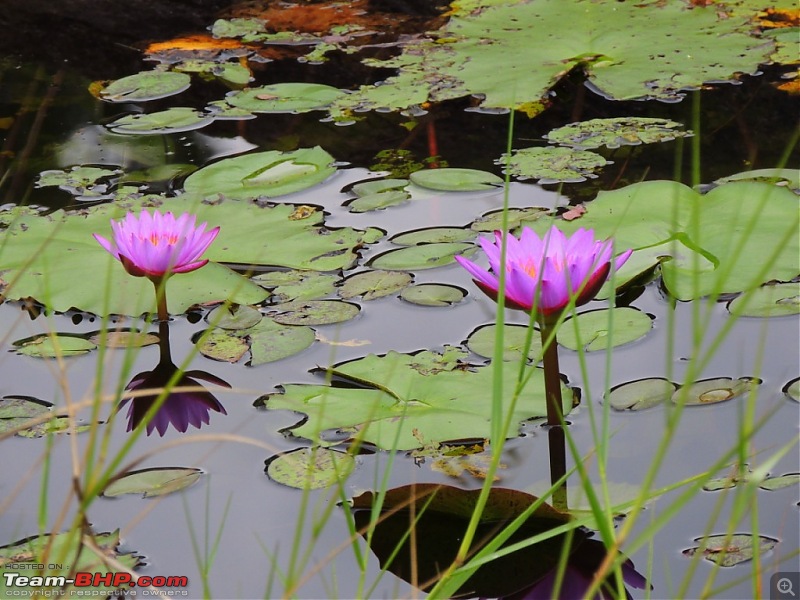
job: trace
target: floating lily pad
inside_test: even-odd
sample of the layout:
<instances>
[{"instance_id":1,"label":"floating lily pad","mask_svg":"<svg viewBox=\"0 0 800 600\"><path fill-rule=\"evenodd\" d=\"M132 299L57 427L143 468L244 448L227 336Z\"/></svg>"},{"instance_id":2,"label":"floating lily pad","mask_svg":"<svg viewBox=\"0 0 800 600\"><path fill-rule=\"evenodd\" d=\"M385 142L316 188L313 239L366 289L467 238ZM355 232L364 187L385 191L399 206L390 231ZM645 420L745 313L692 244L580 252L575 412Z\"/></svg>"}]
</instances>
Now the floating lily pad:
<instances>
[{"instance_id":1,"label":"floating lily pad","mask_svg":"<svg viewBox=\"0 0 800 600\"><path fill-rule=\"evenodd\" d=\"M235 330L247 329L257 324L262 320L263 316L256 308L246 305L236 305L230 306L222 305L211 311L206 317L206 321L211 324L222 329Z\"/></svg>"},{"instance_id":2,"label":"floating lily pad","mask_svg":"<svg viewBox=\"0 0 800 600\"><path fill-rule=\"evenodd\" d=\"M177 94L187 89L190 85L190 75L169 71L156 70L143 72L122 78L112 82L101 91L101 99L113 102L137 102L155 100Z\"/></svg>"},{"instance_id":3,"label":"floating lily pad","mask_svg":"<svg viewBox=\"0 0 800 600\"><path fill-rule=\"evenodd\" d=\"M197 343L198 351L203 355L209 358L220 361L234 363L238 362L249 350L249 346L246 340L236 335L232 335L222 330L213 330L198 338Z\"/></svg>"},{"instance_id":4,"label":"floating lily pad","mask_svg":"<svg viewBox=\"0 0 800 600\"><path fill-rule=\"evenodd\" d=\"M402 190L409 185L409 180L405 179L389 178L383 178L357 182L348 189L360 197L369 196L384 192ZM343 191L347 191L346 187Z\"/></svg>"},{"instance_id":5,"label":"floating lily pad","mask_svg":"<svg viewBox=\"0 0 800 600\"><path fill-rule=\"evenodd\" d=\"M233 92L226 97L226 102L235 107L258 113L303 113L311 111L324 109L345 93L340 90L331 86L313 83L279 83Z\"/></svg>"},{"instance_id":6,"label":"floating lily pad","mask_svg":"<svg viewBox=\"0 0 800 600\"><path fill-rule=\"evenodd\" d=\"M751 475L752 471L748 468L745 472L733 474L725 477L711 479L703 485L702 489L706 491L717 491L734 488L738 485L747 481Z\"/></svg>"},{"instance_id":7,"label":"floating lily pad","mask_svg":"<svg viewBox=\"0 0 800 600\"><path fill-rule=\"evenodd\" d=\"M114 497L126 494L140 494L144 497L150 497L161 496L185 489L198 481L203 473L200 469L184 467L157 467L128 472L109 483L101 494L106 497Z\"/></svg>"},{"instance_id":8,"label":"floating lily pad","mask_svg":"<svg viewBox=\"0 0 800 600\"><path fill-rule=\"evenodd\" d=\"M279 313L273 316L275 322L285 325L322 325L343 322L355 318L361 310L357 304L334 300L314 300L306 301L299 300L272 306L269 310Z\"/></svg>"},{"instance_id":9,"label":"floating lily pad","mask_svg":"<svg viewBox=\"0 0 800 600\"><path fill-rule=\"evenodd\" d=\"M284 384L284 393L265 396L256 402L270 409L291 410L305 414L309 417L288 430L293 434L324 445L341 442L343 436L362 439L383 449L409 450L421 446L420 438L428 443L491 437L491 401L495 366L474 366L460 363L462 352L452 348L443 354L426 351L411 355L391 352L384 356L372 355L331 368L329 373L358 387ZM547 414L543 370L527 365L523 369L525 378L529 377L517 400L512 418L515 423ZM502 365L503 389L508 393L515 389L521 366L513 361ZM565 415L572 409L573 392L562 385ZM338 431L335 442L325 442L326 431ZM509 436L517 435L517 428L512 426Z\"/></svg>"},{"instance_id":10,"label":"floating lily pad","mask_svg":"<svg viewBox=\"0 0 800 600\"><path fill-rule=\"evenodd\" d=\"M457 168L440 168L436 169L427 169L416 171L409 175L411 182L419 186L439 191L477 191L502 187L504 182L500 177L492 173L473 169Z\"/></svg>"},{"instance_id":11,"label":"floating lily pad","mask_svg":"<svg viewBox=\"0 0 800 600\"><path fill-rule=\"evenodd\" d=\"M121 330L99 331L90 335L88 339L95 345L110 348L126 348L143 347L159 343L159 337L155 334L129 329L119 329Z\"/></svg>"},{"instance_id":12,"label":"floating lily pad","mask_svg":"<svg viewBox=\"0 0 800 600\"><path fill-rule=\"evenodd\" d=\"M149 168L127 172L118 180L121 182L150 183L165 182L173 180L177 178L186 176L195 171L198 167L191 164L177 163L175 164L169 164L159 165Z\"/></svg>"},{"instance_id":13,"label":"floating lily pad","mask_svg":"<svg viewBox=\"0 0 800 600\"><path fill-rule=\"evenodd\" d=\"M203 75L207 78L214 77L232 86L238 87L242 87L248 84L252 78L252 73L246 64L242 64L238 61L234 62L224 61L224 54L220 54L216 60L206 60L200 59L184 60L171 66L172 70L187 73L198 73Z\"/></svg>"},{"instance_id":14,"label":"floating lily pad","mask_svg":"<svg viewBox=\"0 0 800 600\"><path fill-rule=\"evenodd\" d=\"M610 389L607 399L612 408L619 410L631 410L635 411L644 410L658 405L672 398L677 386L669 380L661 378L647 378L626 383Z\"/></svg>"},{"instance_id":15,"label":"floating lily pad","mask_svg":"<svg viewBox=\"0 0 800 600\"><path fill-rule=\"evenodd\" d=\"M213 36L217 38L249 38L257 34L261 34L266 32L265 25L266 21L262 19L252 18L235 18L231 19L219 19L215 21L211 29Z\"/></svg>"},{"instance_id":16,"label":"floating lily pad","mask_svg":"<svg viewBox=\"0 0 800 600\"><path fill-rule=\"evenodd\" d=\"M16 435L28 438L38 438L53 433L62 433L69 430L69 418L51 414L50 418L34 425L23 429L30 420L52 412L52 403L27 396L4 396L0 402L0 434L16 430ZM85 424L81 425L75 424L74 431L78 433L88 430L90 426Z\"/></svg>"},{"instance_id":17,"label":"floating lily pad","mask_svg":"<svg viewBox=\"0 0 800 600\"><path fill-rule=\"evenodd\" d=\"M50 358L75 356L87 353L97 348L96 344L83 337L67 334L57 334L52 335L44 334L16 341L12 344L16 347L17 354L41 358Z\"/></svg>"},{"instance_id":18,"label":"floating lily pad","mask_svg":"<svg viewBox=\"0 0 800 600\"><path fill-rule=\"evenodd\" d=\"M694 383L685 385L672 394L672 401L676 403L682 402L686 405L703 405L723 402L749 392L761 383L758 379L745 377L734 380L728 377L698 381Z\"/></svg>"},{"instance_id":19,"label":"floating lily pad","mask_svg":"<svg viewBox=\"0 0 800 600\"><path fill-rule=\"evenodd\" d=\"M769 317L791 315L800 313L800 281L787 283L768 284L745 293L732 300L728 305L728 309L733 315L753 317Z\"/></svg>"},{"instance_id":20,"label":"floating lily pad","mask_svg":"<svg viewBox=\"0 0 800 600\"><path fill-rule=\"evenodd\" d=\"M793 473L775 477L769 477L762 482L759 487L770 491L794 486L800 484L800 473Z\"/></svg>"},{"instance_id":21,"label":"floating lily pad","mask_svg":"<svg viewBox=\"0 0 800 600\"><path fill-rule=\"evenodd\" d=\"M345 481L355 467L355 458L349 454L319 447L303 448L275 456L267 461L266 472L270 478L280 484L299 489L318 489L332 486Z\"/></svg>"},{"instance_id":22,"label":"floating lily pad","mask_svg":"<svg viewBox=\"0 0 800 600\"><path fill-rule=\"evenodd\" d=\"M795 190L800 188L800 170L794 169L783 169L773 168L771 169L759 169L739 173L716 180L715 183L722 184L734 181L754 181L777 184L784 184Z\"/></svg>"},{"instance_id":23,"label":"floating lily pad","mask_svg":"<svg viewBox=\"0 0 800 600\"><path fill-rule=\"evenodd\" d=\"M433 306L437 307L448 306L461 302L466 295L466 291L461 288L454 286L442 284L419 284L407 287L401 292L400 297L404 300L413 304L424 306Z\"/></svg>"},{"instance_id":24,"label":"floating lily pad","mask_svg":"<svg viewBox=\"0 0 800 600\"><path fill-rule=\"evenodd\" d=\"M796 378L786 384L783 388L783 392L790 398L796 401L796 402L800 402L800 378Z\"/></svg>"},{"instance_id":25,"label":"floating lily pad","mask_svg":"<svg viewBox=\"0 0 800 600\"><path fill-rule=\"evenodd\" d=\"M433 243L443 243L464 242L473 241L476 236L475 231L459 227L433 227L403 233L393 236L390 240L393 244L405 246L412 246Z\"/></svg>"},{"instance_id":26,"label":"floating lily pad","mask_svg":"<svg viewBox=\"0 0 800 600\"><path fill-rule=\"evenodd\" d=\"M514 229L522 225L530 223L548 215L549 209L537 207L530 207L528 208L509 208L507 212L507 223L509 229ZM494 211L488 213L477 219L470 225L470 229L479 232L492 232L503 229L503 211Z\"/></svg>"},{"instance_id":27,"label":"floating lily pad","mask_svg":"<svg viewBox=\"0 0 800 600\"><path fill-rule=\"evenodd\" d=\"M592 119L575 123L554 129L544 136L552 143L582 149L592 149L604 146L608 148L617 148L624 145L636 145L667 141L680 137L691 136L691 132L681 130L682 124L668 119L637 117L618 117L616 118Z\"/></svg>"},{"instance_id":28,"label":"floating lily pad","mask_svg":"<svg viewBox=\"0 0 800 600\"><path fill-rule=\"evenodd\" d=\"M213 122L214 118L206 113L187 107L175 107L166 110L152 113L127 115L110 123L106 126L116 133L129 134L140 134L147 135L177 133L199 129Z\"/></svg>"},{"instance_id":29,"label":"floating lily pad","mask_svg":"<svg viewBox=\"0 0 800 600\"><path fill-rule=\"evenodd\" d=\"M27 396L3 396L0 400L0 419L29 419L50 411L53 404L42 400Z\"/></svg>"},{"instance_id":30,"label":"floating lily pad","mask_svg":"<svg viewBox=\"0 0 800 600\"><path fill-rule=\"evenodd\" d=\"M359 296L366 301L372 300L396 293L411 284L414 277L409 273L398 271L390 271L375 270L358 273L345 279L338 291L339 297L349 299Z\"/></svg>"},{"instance_id":31,"label":"floating lily pad","mask_svg":"<svg viewBox=\"0 0 800 600\"><path fill-rule=\"evenodd\" d=\"M273 290L273 299L279 302L287 302L293 300L306 300L322 298L331 294L335 289L335 284L341 279L336 275L314 271L293 270L289 271L274 271L254 276L252 280L262 286Z\"/></svg>"},{"instance_id":32,"label":"floating lily pad","mask_svg":"<svg viewBox=\"0 0 800 600\"><path fill-rule=\"evenodd\" d=\"M401 190L390 190L382 192L361 196L344 203L352 213L362 213L381 209L400 204L406 201L411 197L408 192Z\"/></svg>"},{"instance_id":33,"label":"floating lily pad","mask_svg":"<svg viewBox=\"0 0 800 600\"><path fill-rule=\"evenodd\" d=\"M758 546L758 553L762 555L771 550L779 541L765 536L757 536L750 534L737 534L729 536L724 534L696 538L693 540L701 545L682 551L685 556L693 556L699 553L706 559L723 567L731 567L752 559L756 551L755 547Z\"/></svg>"},{"instance_id":34,"label":"floating lily pad","mask_svg":"<svg viewBox=\"0 0 800 600\"><path fill-rule=\"evenodd\" d=\"M300 191L322 182L337 170L332 165L334 158L320 147L287 152L273 151L251 153L223 159L200 169L186 179L184 187L187 192L194 192L209 197L221 194L227 197L239 199L253 199L261 197L274 197Z\"/></svg>"},{"instance_id":35,"label":"floating lily pad","mask_svg":"<svg viewBox=\"0 0 800 600\"><path fill-rule=\"evenodd\" d=\"M121 170L87 166L79 166L66 170L50 170L41 172L36 182L36 187L57 186L61 189L75 195L83 195L92 194L101 195L107 193L107 186L100 181L123 175Z\"/></svg>"},{"instance_id":36,"label":"floating lily pad","mask_svg":"<svg viewBox=\"0 0 800 600\"><path fill-rule=\"evenodd\" d=\"M254 366L274 362L299 353L309 347L315 340L315 331L309 327L293 325L282 325L270 319L263 319L259 324L241 333L246 334L250 344L251 359L247 365Z\"/></svg>"},{"instance_id":37,"label":"floating lily pad","mask_svg":"<svg viewBox=\"0 0 800 600\"><path fill-rule=\"evenodd\" d=\"M503 361L520 361L529 331L528 326L522 325L505 324L503 330ZM495 324L487 324L479 327L470 334L466 342L467 347L476 354L489 358L493 358L495 345L497 328ZM530 347L527 356L528 360L537 362L541 361L542 353L541 335L538 330L534 330L531 335Z\"/></svg>"},{"instance_id":38,"label":"floating lily pad","mask_svg":"<svg viewBox=\"0 0 800 600\"><path fill-rule=\"evenodd\" d=\"M512 175L521 179L536 179L545 184L561 182L566 183L572 183L584 181L588 178L597 177L595 170L612 163L600 155L590 151L558 147L533 147L514 151L510 158L504 156L494 162L500 165Z\"/></svg>"},{"instance_id":39,"label":"floating lily pad","mask_svg":"<svg viewBox=\"0 0 800 600\"><path fill-rule=\"evenodd\" d=\"M23 216L35 216L44 210L43 208L32 206L16 206L7 205L0 207L0 228L7 227Z\"/></svg>"},{"instance_id":40,"label":"floating lily pad","mask_svg":"<svg viewBox=\"0 0 800 600\"><path fill-rule=\"evenodd\" d=\"M565 347L576 351L582 348L587 351L603 350L632 342L646 335L652 328L652 319L648 314L630 307L617 308L588 311L567 319L558 331L558 342ZM610 327L611 310L613 313L613 320Z\"/></svg>"},{"instance_id":41,"label":"floating lily pad","mask_svg":"<svg viewBox=\"0 0 800 600\"><path fill-rule=\"evenodd\" d=\"M454 263L456 255L467 255L477 250L471 243L454 242L452 243L438 243L407 247L388 251L377 256L369 263L372 268L395 271L402 270L416 270L429 269Z\"/></svg>"}]
</instances>

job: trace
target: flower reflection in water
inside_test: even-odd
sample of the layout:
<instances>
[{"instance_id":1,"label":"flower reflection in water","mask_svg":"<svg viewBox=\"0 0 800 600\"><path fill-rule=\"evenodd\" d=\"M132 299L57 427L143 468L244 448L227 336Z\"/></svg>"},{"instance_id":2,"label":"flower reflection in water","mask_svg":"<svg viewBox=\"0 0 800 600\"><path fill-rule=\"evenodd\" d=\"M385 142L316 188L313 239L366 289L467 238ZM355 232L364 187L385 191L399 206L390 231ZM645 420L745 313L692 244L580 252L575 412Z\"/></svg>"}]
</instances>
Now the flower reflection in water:
<instances>
[{"instance_id":1,"label":"flower reflection in water","mask_svg":"<svg viewBox=\"0 0 800 600\"><path fill-rule=\"evenodd\" d=\"M196 428L209 423L211 411L227 414L224 408L215 396L198 383L198 379L227 388L231 387L227 382L207 372L196 370L183 372L172 362L170 353L168 321L160 321L159 326L160 361L153 370L137 374L126 387L126 392L118 406L119 411L129 402L127 417L128 422L127 431L131 431L145 422L147 435L151 435L155 429L162 437L171 425L182 433L186 432L190 424ZM153 406L159 404L151 418L145 419Z\"/></svg>"}]
</instances>

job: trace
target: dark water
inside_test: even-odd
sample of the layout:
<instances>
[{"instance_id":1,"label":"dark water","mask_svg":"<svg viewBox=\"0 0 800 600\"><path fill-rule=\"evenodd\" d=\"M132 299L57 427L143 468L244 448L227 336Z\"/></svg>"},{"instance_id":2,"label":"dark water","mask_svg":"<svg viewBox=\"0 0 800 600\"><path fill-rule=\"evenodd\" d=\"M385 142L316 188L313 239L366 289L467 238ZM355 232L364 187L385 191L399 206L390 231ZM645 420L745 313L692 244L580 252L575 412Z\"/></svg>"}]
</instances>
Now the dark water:
<instances>
[{"instance_id":1,"label":"dark water","mask_svg":"<svg viewBox=\"0 0 800 600\"><path fill-rule=\"evenodd\" d=\"M471 291L464 303L444 310L413 306L393 297L366 303L355 321L316 328L327 340L365 342L362 346L318 343L295 357L254 368L193 358L189 368L203 369L231 383L234 389L217 394L229 415L214 414L204 429L139 439L128 456L145 458L138 466L199 466L208 476L183 493L149 501L133 496L96 500L87 515L95 531L122 530L123 549L144 555L143 575L188 575L190 598L205 595L191 540L220 539L209 573L211 595L221 598L275 597L284 594L280 576L289 566L298 528L303 559L297 571L312 574L295 595L303 598L354 597L358 592L358 573L352 549L342 545L349 535L341 509L336 507L315 540L310 532L327 505L339 499L329 491L312 492L306 514L298 514L301 492L271 482L264 473L264 460L306 443L279 433L298 421L299 415L254 409L253 400L285 383L322 383L309 369L374 353L436 349L461 343L476 326L494 321L494 306L476 293L464 270L451 266L416 273L416 282L450 283ZM396 115L375 115L349 128L318 122L319 114L296 116L264 116L246 123L216 123L196 133L154 137L146 151L163 153L163 161L203 164L214 158L248 150L281 148L291 134L303 148L317 144L356 168L341 171L323 185L285 198L285 202L318 204L329 212L328 226L381 227L390 235L424 226L461 225L502 205L502 192L440 195L380 212L352 215L342 208L341 187L366 176L378 149L404 146L425 157L425 136L409 137ZM125 73L98 74L72 62L57 66L22 55L3 59L0 116L15 114L24 127L6 130L6 177L0 184L0 203L62 206L71 200L65 192L32 187L36 172L84 163L137 166L136 151L125 139L109 139L101 124L130 107L99 104L85 90L92 78L114 78ZM570 431L591 472L597 474L590 412L600 419L602 389L644 377L667 377L681 384L698 349L692 335L700 315L705 347L730 318L723 305L708 307L704 302L671 304L653 283L632 305L656 316L654 330L642 340L614 350L609 367L605 353L588 354L584 376L576 353L561 349L561 370L582 392L582 405L570 417ZM696 378L752 376L764 380L754 403L755 417L770 416L747 449L750 463L757 466L798 435L798 404L787 399L780 389L798 374L800 317L740 320ZM702 93L702 182L746 169L774 167L790 139L794 111L788 97L774 89L766 76L723 87ZM50 451L50 479L42 490L41 468L44 440L3 439L0 546L39 532L39 498L46 498L45 528L54 527L71 488L72 455L86 447L88 435L54 437ZM654 519L669 512L680 490L648 504L631 535L631 557L642 572L651 563L652 598L677 596L690 563L681 553L701 534L726 532L733 498L700 491L657 534L640 538ZM0 357L0 396L25 394L62 405L91 397L97 385L108 395L135 373L153 368L159 358L157 348L148 346L127 361L123 351L110 351L100 366L97 352L58 363L3 353ZM725 404L687 409L655 480L657 488L700 473L736 444L749 399L738 398ZM680 142L669 142L618 155L597 180L557 191L527 184L511 184L511 206L551 206L640 180L679 177L687 182L691 158ZM661 407L639 413L610 413L607 480L629 497L637 491L665 429L666 409ZM577 75L557 87L554 107L539 119L515 121L515 143L522 146L556 126L581 118L623 115L663 116L690 123L692 104L611 103L584 92ZM465 113L456 101L435 113L439 151L451 166L495 169L490 160L504 152L508 117ZM765 587L773 571L797 569L800 524L797 487L757 494L758 502L734 529L774 537L781 543L763 558ZM549 478L547 437L537 424L525 424L522 437L508 443L500 485L527 491L541 490ZM33 320L14 302L0 306L0 339L7 351L13 341L46 331L79 333L97 330L101 322L87 315L42 315ZM403 455L397 457L389 477L389 487L416 482L440 482L476 488L481 482L468 476L455 481ZM752 598L751 572L748 563L717 571L712 588L722 598ZM378 486L390 457L364 454L345 488L349 496ZM204 327L178 315L171 324L172 353L178 363L192 354L191 336ZM421 593L392 575L384 575L371 596L384 598L413 597ZM714 566L701 560L684 597L699 597ZM224 92L212 84L175 102L200 105ZM799 471L796 447L770 468L773 475ZM109 455L126 443L125 422L120 414L112 424ZM366 588L379 576L378 560L370 556ZM364 252L362 263L389 247L385 240ZM203 434L239 435L240 441L203 440ZM508 321L524 322L522 316L509 312Z\"/></svg>"}]
</instances>

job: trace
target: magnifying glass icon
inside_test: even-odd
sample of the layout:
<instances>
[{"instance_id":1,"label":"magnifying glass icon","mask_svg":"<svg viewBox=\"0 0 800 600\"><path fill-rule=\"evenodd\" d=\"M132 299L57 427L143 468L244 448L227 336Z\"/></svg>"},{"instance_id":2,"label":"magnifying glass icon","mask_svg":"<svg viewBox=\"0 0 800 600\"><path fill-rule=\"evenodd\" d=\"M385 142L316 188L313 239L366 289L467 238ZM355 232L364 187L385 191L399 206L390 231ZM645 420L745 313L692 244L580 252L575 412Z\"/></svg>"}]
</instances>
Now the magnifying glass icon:
<instances>
[{"instance_id":1,"label":"magnifying glass icon","mask_svg":"<svg viewBox=\"0 0 800 600\"><path fill-rule=\"evenodd\" d=\"M793 583L791 579L787 578L782 578L777 581L777 587L778 591L782 594L788 594L793 597L797 597L793 590Z\"/></svg>"}]
</instances>

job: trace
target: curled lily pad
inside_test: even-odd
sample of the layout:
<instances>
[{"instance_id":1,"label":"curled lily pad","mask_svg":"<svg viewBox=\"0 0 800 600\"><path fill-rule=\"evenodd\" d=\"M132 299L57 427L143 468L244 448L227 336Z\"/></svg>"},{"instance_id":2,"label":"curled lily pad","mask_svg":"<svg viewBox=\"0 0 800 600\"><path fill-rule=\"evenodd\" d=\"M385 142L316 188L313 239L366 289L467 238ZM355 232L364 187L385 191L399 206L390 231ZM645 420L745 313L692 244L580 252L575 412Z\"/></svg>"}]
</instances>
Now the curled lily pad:
<instances>
[{"instance_id":1,"label":"curled lily pad","mask_svg":"<svg viewBox=\"0 0 800 600\"><path fill-rule=\"evenodd\" d=\"M190 75L169 71L156 70L143 72L122 78L112 82L102 90L100 95L103 100L114 102L146 101L159 99L179 93L187 89L190 85Z\"/></svg>"},{"instance_id":2,"label":"curled lily pad","mask_svg":"<svg viewBox=\"0 0 800 600\"><path fill-rule=\"evenodd\" d=\"M216 308L209 313L206 318L207 322L222 329L235 330L247 329L257 324L262 320L263 316L256 308L248 305L223 305Z\"/></svg>"},{"instance_id":3,"label":"curled lily pad","mask_svg":"<svg viewBox=\"0 0 800 600\"><path fill-rule=\"evenodd\" d=\"M522 355L529 332L529 328L525 325L505 324L503 331L503 361L519 361ZM467 347L476 354L489 358L493 358L495 345L497 328L495 324L487 324L479 327L470 334L466 342ZM540 361L542 356L541 336L539 330L534 330L530 337L530 345L527 358L532 361Z\"/></svg>"},{"instance_id":4,"label":"curled lily pad","mask_svg":"<svg viewBox=\"0 0 800 600\"><path fill-rule=\"evenodd\" d=\"M769 317L791 315L800 313L800 282L791 282L765 285L749 292L744 293L731 301L728 305L728 311L737 316L760 317Z\"/></svg>"},{"instance_id":5,"label":"curled lily pad","mask_svg":"<svg viewBox=\"0 0 800 600\"><path fill-rule=\"evenodd\" d=\"M588 311L567 319L558 331L558 342L565 347L576 351L582 348L587 351L603 350L632 342L646 335L652 328L652 319L648 314L636 309L628 307Z\"/></svg>"},{"instance_id":6,"label":"curled lily pad","mask_svg":"<svg viewBox=\"0 0 800 600\"><path fill-rule=\"evenodd\" d=\"M299 489L318 489L333 486L346 480L355 467L355 459L352 455L326 448L315 447L313 448L303 448L275 456L267 461L266 472L270 478L280 484Z\"/></svg>"},{"instance_id":7,"label":"curled lily pad","mask_svg":"<svg viewBox=\"0 0 800 600\"><path fill-rule=\"evenodd\" d=\"M327 85L311 83L279 83L233 92L226 97L226 102L235 107L258 113L301 113L324 109L345 93L336 88Z\"/></svg>"},{"instance_id":8,"label":"curled lily pad","mask_svg":"<svg viewBox=\"0 0 800 600\"><path fill-rule=\"evenodd\" d=\"M454 242L452 243L436 243L402 248L388 251L375 257L369 264L374 268L388 270L416 270L429 269L454 263L456 255L466 255L475 251L476 247L472 243Z\"/></svg>"},{"instance_id":9,"label":"curled lily pad","mask_svg":"<svg viewBox=\"0 0 800 600\"><path fill-rule=\"evenodd\" d=\"M175 107L166 110L152 113L127 115L109 123L107 127L117 133L146 135L176 133L199 129L213 122L214 118L206 113L187 107Z\"/></svg>"},{"instance_id":10,"label":"curled lily pad","mask_svg":"<svg viewBox=\"0 0 800 600\"><path fill-rule=\"evenodd\" d=\"M412 246L433 243L443 243L464 242L473 241L475 238L475 232L471 230L460 227L434 227L416 230L403 233L393 236L390 240L393 244L405 246Z\"/></svg>"},{"instance_id":11,"label":"curled lily pad","mask_svg":"<svg viewBox=\"0 0 800 600\"><path fill-rule=\"evenodd\" d=\"M253 281L266 288L273 290L273 299L279 302L287 302L293 300L306 300L322 298L332 293L340 277L336 275L314 271L296 270L288 271L274 271L257 275L252 278Z\"/></svg>"},{"instance_id":12,"label":"curled lily pad","mask_svg":"<svg viewBox=\"0 0 800 600\"><path fill-rule=\"evenodd\" d=\"M758 553L762 555L770 550L777 544L778 540L765 536L749 534L741 534L729 535L721 534L697 538L693 541L701 545L683 551L683 555L690 556L701 554L705 559L724 567L731 567L752 559L758 546Z\"/></svg>"},{"instance_id":13,"label":"curled lily pad","mask_svg":"<svg viewBox=\"0 0 800 600\"><path fill-rule=\"evenodd\" d=\"M675 391L671 400L676 403L682 402L686 405L703 405L723 402L749 392L760 384L760 380L747 377L740 378L735 380L728 377L698 381L684 386Z\"/></svg>"},{"instance_id":14,"label":"curled lily pad","mask_svg":"<svg viewBox=\"0 0 800 600\"><path fill-rule=\"evenodd\" d=\"M420 284L407 287L401 291L400 297L404 300L413 304L424 306L448 306L460 302L466 295L466 291L459 287L442 284Z\"/></svg>"},{"instance_id":15,"label":"curled lily pad","mask_svg":"<svg viewBox=\"0 0 800 600\"><path fill-rule=\"evenodd\" d=\"M375 270L358 273L346 279L338 291L340 297L348 299L360 296L366 301L375 299L396 293L412 283L414 277L409 273L398 271L392 271Z\"/></svg>"},{"instance_id":16,"label":"curled lily pad","mask_svg":"<svg viewBox=\"0 0 800 600\"><path fill-rule=\"evenodd\" d=\"M42 358L49 358L73 356L87 353L97 348L96 344L83 337L67 334L43 334L13 342L17 354Z\"/></svg>"},{"instance_id":17,"label":"curled lily pad","mask_svg":"<svg viewBox=\"0 0 800 600\"><path fill-rule=\"evenodd\" d=\"M783 388L783 392L790 398L796 401L796 402L800 402L800 378L796 378L786 384Z\"/></svg>"},{"instance_id":18,"label":"curled lily pad","mask_svg":"<svg viewBox=\"0 0 800 600\"><path fill-rule=\"evenodd\" d=\"M670 399L677 388L676 384L666 379L660 378L646 378L625 383L610 389L607 399L612 408L619 410L631 410L638 411L653 407Z\"/></svg>"},{"instance_id":19,"label":"curled lily pad","mask_svg":"<svg viewBox=\"0 0 800 600\"><path fill-rule=\"evenodd\" d=\"M495 162L502 165L509 174L521 179L535 179L544 184L561 182L566 183L582 182L589 178L596 178L595 170L612 163L599 154L586 150L557 147L533 147L514 151L511 157L503 156Z\"/></svg>"},{"instance_id":20,"label":"curled lily pad","mask_svg":"<svg viewBox=\"0 0 800 600\"><path fill-rule=\"evenodd\" d=\"M361 309L358 305L346 302L334 300L318 300L302 301L298 300L269 307L278 313L272 317L276 323L287 325L319 325L337 323L349 320L357 316Z\"/></svg>"},{"instance_id":21,"label":"curled lily pad","mask_svg":"<svg viewBox=\"0 0 800 600\"><path fill-rule=\"evenodd\" d=\"M126 494L141 494L144 498L166 495L187 488L198 481L203 473L200 469L184 467L157 467L128 472L109 483L103 491L102 495L106 497L114 497Z\"/></svg>"},{"instance_id":22,"label":"curled lily pad","mask_svg":"<svg viewBox=\"0 0 800 600\"><path fill-rule=\"evenodd\" d=\"M344 203L352 213L362 213L381 209L400 204L406 201L411 197L409 193L403 190L389 190L368 195L361 196Z\"/></svg>"},{"instance_id":23,"label":"curled lily pad","mask_svg":"<svg viewBox=\"0 0 800 600\"><path fill-rule=\"evenodd\" d=\"M495 189L503 185L503 179L492 173L473 169L457 168L441 168L437 169L424 169L410 174L410 181L419 186L439 191L477 191L489 189Z\"/></svg>"},{"instance_id":24,"label":"curled lily pad","mask_svg":"<svg viewBox=\"0 0 800 600\"><path fill-rule=\"evenodd\" d=\"M119 329L108 331L99 331L94 333L89 336L89 340L98 346L102 346L108 348L125 348L142 347L156 344L160 341L158 335L141 331L130 329Z\"/></svg>"},{"instance_id":25,"label":"curled lily pad","mask_svg":"<svg viewBox=\"0 0 800 600\"><path fill-rule=\"evenodd\" d=\"M617 117L615 118L592 119L575 123L554 129L544 136L552 143L582 149L592 149L604 146L608 148L617 148L624 145L635 145L667 141L693 134L681 130L682 124L667 119L639 117Z\"/></svg>"}]
</instances>

